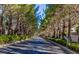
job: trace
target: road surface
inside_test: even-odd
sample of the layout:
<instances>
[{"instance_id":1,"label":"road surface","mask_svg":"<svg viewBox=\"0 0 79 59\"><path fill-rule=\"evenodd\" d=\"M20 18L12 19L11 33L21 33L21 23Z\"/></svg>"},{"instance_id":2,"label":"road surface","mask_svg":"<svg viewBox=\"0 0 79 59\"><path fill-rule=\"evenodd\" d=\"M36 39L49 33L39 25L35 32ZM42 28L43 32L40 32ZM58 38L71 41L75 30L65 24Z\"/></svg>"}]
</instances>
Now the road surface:
<instances>
[{"instance_id":1,"label":"road surface","mask_svg":"<svg viewBox=\"0 0 79 59\"><path fill-rule=\"evenodd\" d=\"M46 40L39 37L36 37L28 41L24 41L19 43L13 44L10 45L2 48L0 48L0 54L65 54L69 53L69 52L54 44L47 41Z\"/></svg>"}]
</instances>

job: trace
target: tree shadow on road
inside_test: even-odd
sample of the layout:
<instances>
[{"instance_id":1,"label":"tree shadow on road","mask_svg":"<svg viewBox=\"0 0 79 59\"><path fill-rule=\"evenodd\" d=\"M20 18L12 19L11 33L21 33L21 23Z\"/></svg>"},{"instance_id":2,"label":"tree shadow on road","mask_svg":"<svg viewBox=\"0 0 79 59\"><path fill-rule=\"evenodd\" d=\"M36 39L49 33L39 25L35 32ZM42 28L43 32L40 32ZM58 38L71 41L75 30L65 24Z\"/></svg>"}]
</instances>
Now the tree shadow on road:
<instances>
[{"instance_id":1,"label":"tree shadow on road","mask_svg":"<svg viewBox=\"0 0 79 59\"><path fill-rule=\"evenodd\" d=\"M56 54L57 53L56 50L52 48L52 45L55 49L56 46L56 45L49 43L41 41L25 41L20 43L9 45L9 46L4 48L0 48L0 53L9 54ZM57 48L57 50L62 50L59 48ZM54 52L51 53L52 50ZM62 54L64 52L63 50ZM50 51L51 52L49 52L49 51Z\"/></svg>"}]
</instances>

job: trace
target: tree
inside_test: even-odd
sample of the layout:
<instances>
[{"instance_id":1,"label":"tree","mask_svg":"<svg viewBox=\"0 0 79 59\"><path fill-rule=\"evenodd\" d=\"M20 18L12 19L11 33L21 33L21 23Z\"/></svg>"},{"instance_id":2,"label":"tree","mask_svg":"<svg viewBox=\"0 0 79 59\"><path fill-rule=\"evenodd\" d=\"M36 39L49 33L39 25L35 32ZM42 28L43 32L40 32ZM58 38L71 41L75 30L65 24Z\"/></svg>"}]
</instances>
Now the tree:
<instances>
[{"instance_id":1,"label":"tree","mask_svg":"<svg viewBox=\"0 0 79 59\"><path fill-rule=\"evenodd\" d=\"M79 25L76 29L76 31L78 35L78 44L79 42Z\"/></svg>"},{"instance_id":2,"label":"tree","mask_svg":"<svg viewBox=\"0 0 79 59\"><path fill-rule=\"evenodd\" d=\"M11 35L15 34L24 35L22 34L27 35L25 34L29 35L33 35L36 29L36 22L34 12L34 6L30 4L31 5L23 4L9 4L11 5L7 4L5 5L4 6L4 10L5 8L4 14L4 18L6 22L5 21L6 25L5 23L6 27L7 30L6 31L8 30L8 33L6 34L13 34Z\"/></svg>"},{"instance_id":3,"label":"tree","mask_svg":"<svg viewBox=\"0 0 79 59\"><path fill-rule=\"evenodd\" d=\"M0 18L1 16L0 21L1 29L0 30L0 34L3 34L4 33L3 24L3 14L4 12L3 5L0 5L2 13L1 11L1 13Z\"/></svg>"}]
</instances>

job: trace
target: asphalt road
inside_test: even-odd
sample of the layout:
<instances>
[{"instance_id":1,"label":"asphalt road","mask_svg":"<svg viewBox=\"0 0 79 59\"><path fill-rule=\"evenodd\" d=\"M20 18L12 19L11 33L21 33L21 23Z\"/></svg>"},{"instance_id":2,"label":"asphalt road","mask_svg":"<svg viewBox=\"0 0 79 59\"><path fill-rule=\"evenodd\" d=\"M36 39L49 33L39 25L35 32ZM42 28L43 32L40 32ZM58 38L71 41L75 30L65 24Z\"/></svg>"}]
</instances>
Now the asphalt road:
<instances>
[{"instance_id":1,"label":"asphalt road","mask_svg":"<svg viewBox=\"0 0 79 59\"><path fill-rule=\"evenodd\" d=\"M10 45L2 48L0 48L0 54L72 54L70 53L69 52L54 44L47 41L46 40L39 37L36 37L28 41L24 41L19 43L13 44Z\"/></svg>"}]
</instances>

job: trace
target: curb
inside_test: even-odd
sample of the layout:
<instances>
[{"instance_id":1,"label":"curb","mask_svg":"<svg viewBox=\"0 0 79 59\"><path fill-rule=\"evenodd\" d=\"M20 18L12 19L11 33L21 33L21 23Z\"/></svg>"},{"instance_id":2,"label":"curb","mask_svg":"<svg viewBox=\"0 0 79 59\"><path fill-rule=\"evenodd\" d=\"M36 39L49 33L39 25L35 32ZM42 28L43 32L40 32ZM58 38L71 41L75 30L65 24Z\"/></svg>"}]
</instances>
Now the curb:
<instances>
[{"instance_id":1,"label":"curb","mask_svg":"<svg viewBox=\"0 0 79 59\"><path fill-rule=\"evenodd\" d=\"M67 54L79 54L74 51L64 46L52 41L52 42L49 40L46 41L50 41L52 43L62 48L63 49L65 49L63 50L67 52Z\"/></svg>"}]
</instances>

